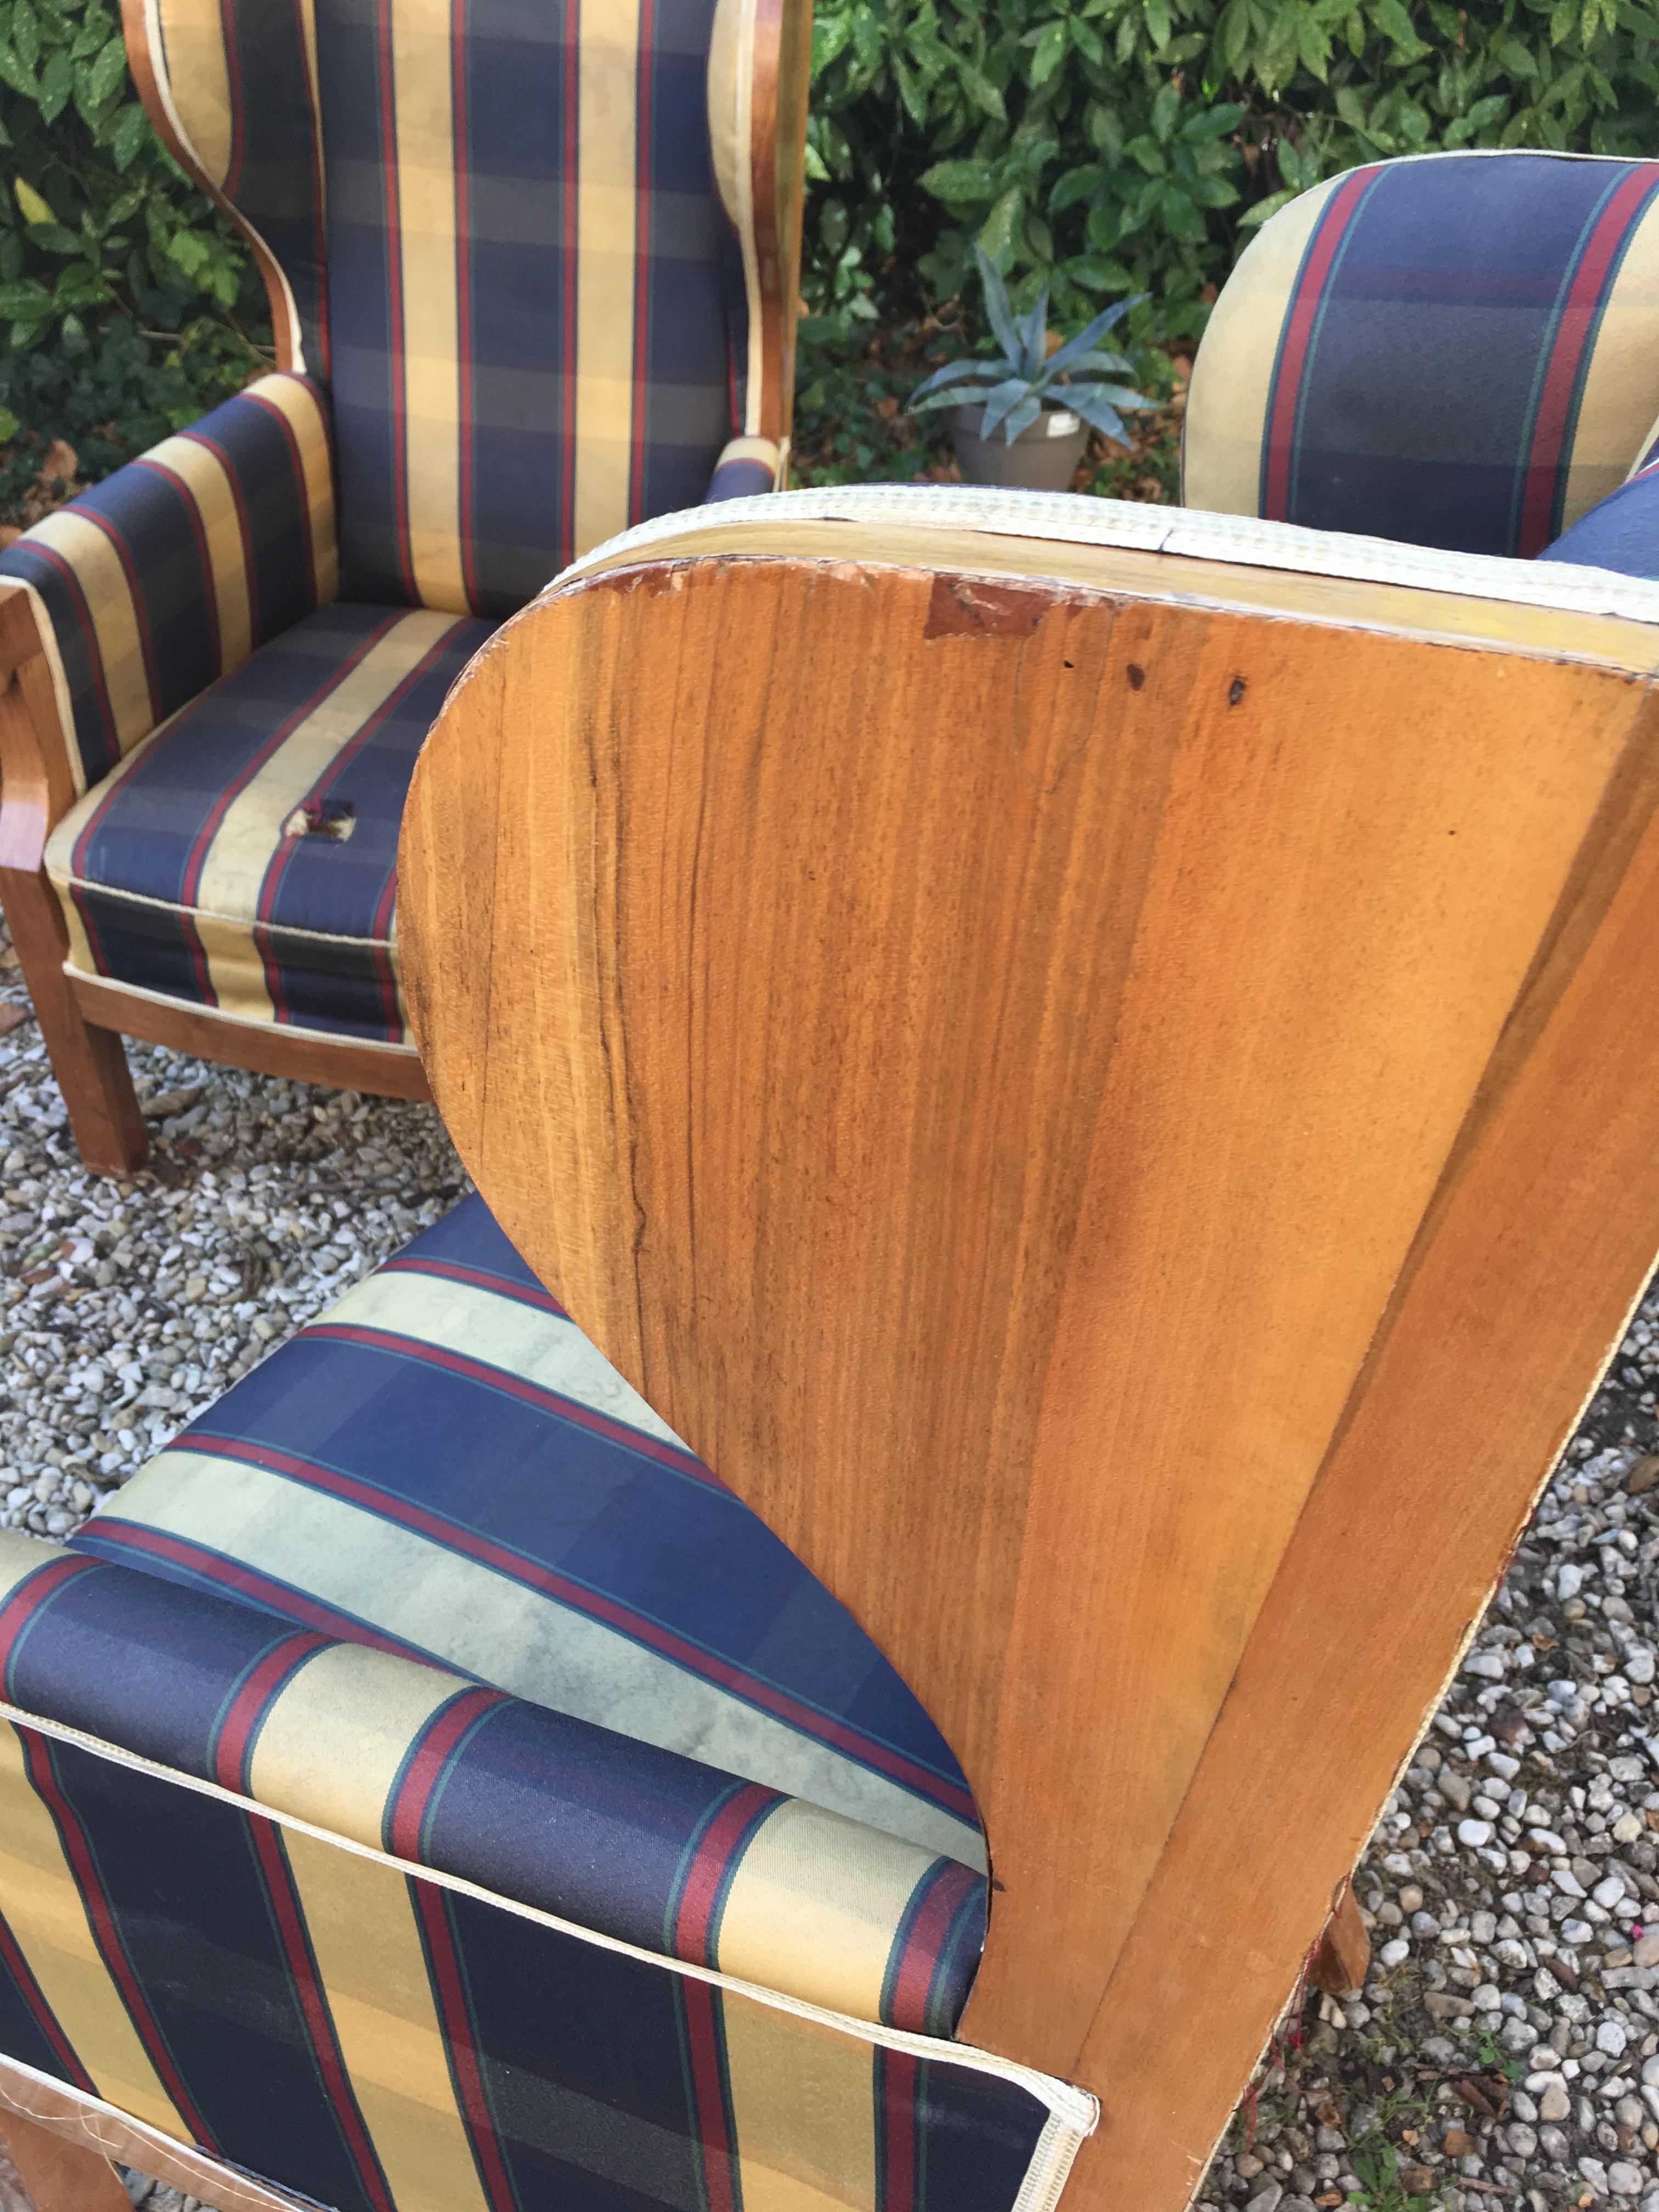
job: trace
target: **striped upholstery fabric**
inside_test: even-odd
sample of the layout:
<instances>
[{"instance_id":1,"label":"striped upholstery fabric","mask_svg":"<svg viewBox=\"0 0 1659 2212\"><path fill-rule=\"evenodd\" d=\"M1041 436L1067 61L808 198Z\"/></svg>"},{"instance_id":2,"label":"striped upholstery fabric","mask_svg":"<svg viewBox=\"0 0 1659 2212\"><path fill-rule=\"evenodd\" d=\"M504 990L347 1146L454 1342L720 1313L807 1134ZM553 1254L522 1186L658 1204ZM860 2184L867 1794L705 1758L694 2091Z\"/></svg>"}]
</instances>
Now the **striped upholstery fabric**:
<instances>
[{"instance_id":1,"label":"striped upholstery fabric","mask_svg":"<svg viewBox=\"0 0 1659 2212\"><path fill-rule=\"evenodd\" d=\"M984 1857L971 1798L955 1760L923 1711L848 1615L634 1394L538 1285L476 1197L466 1201L249 1375L118 1493L73 1540L73 1548L258 1605L320 1634L380 1645L830 1810L977 1868Z\"/></svg>"},{"instance_id":2,"label":"striped upholstery fabric","mask_svg":"<svg viewBox=\"0 0 1659 2212\"><path fill-rule=\"evenodd\" d=\"M730 441L722 452L705 494L705 504L766 494L777 488L781 460L781 448L772 441L758 438L741 438Z\"/></svg>"},{"instance_id":3,"label":"striped upholstery fabric","mask_svg":"<svg viewBox=\"0 0 1659 2212\"><path fill-rule=\"evenodd\" d=\"M1054 2201L1094 2107L1079 2091L951 2041L985 1927L981 1843L961 1771L918 1706L841 1607L644 1407L533 1279L473 1198L252 1373L64 1547L0 1534L0 2052L172 2136L343 2212L1018 2212Z\"/></svg>"},{"instance_id":4,"label":"striped upholstery fabric","mask_svg":"<svg viewBox=\"0 0 1659 2212\"><path fill-rule=\"evenodd\" d=\"M151 0L150 52L197 167L261 234L289 278L304 361L331 390L338 442L343 591L350 598L501 617L521 605L573 556L633 521L700 501L726 441L744 427L749 315L744 252L717 176L708 107L715 0L311 0L288 12L239 0ZM715 75L725 83L741 10L726 1Z\"/></svg>"},{"instance_id":5,"label":"striped upholstery fabric","mask_svg":"<svg viewBox=\"0 0 1659 2212\"><path fill-rule=\"evenodd\" d=\"M1052 2202L1091 2115L1091 2101L1058 2083L947 2042L925 2040L749 1993L742 1985L598 1939L538 1911L260 1808L251 1800L14 1711L0 1720L0 2051L55 2081L334 2212L1009 2212Z\"/></svg>"},{"instance_id":6,"label":"striped upholstery fabric","mask_svg":"<svg viewBox=\"0 0 1659 2212\"><path fill-rule=\"evenodd\" d=\"M336 602L298 621L144 739L63 819L49 841L46 863L68 921L72 970L201 1004L236 1020L283 1024L413 1051L406 1042L395 934L395 867L401 811L418 750L449 686L491 629L477 620Z\"/></svg>"},{"instance_id":7,"label":"striped upholstery fabric","mask_svg":"<svg viewBox=\"0 0 1659 2212\"><path fill-rule=\"evenodd\" d=\"M338 1642L226 1598L0 1531L0 1683L6 1702L408 1861L453 1875L641 1948L720 1969L806 2001L911 2031L948 2034L956 2026L983 1941L985 1880L963 1865L823 1808L405 1657L377 1641Z\"/></svg>"},{"instance_id":8,"label":"striped upholstery fabric","mask_svg":"<svg viewBox=\"0 0 1659 2212\"><path fill-rule=\"evenodd\" d=\"M27 531L0 556L0 575L31 588L58 678L60 708L77 791L94 784L162 720L336 592L337 565L328 410L319 387L297 375L270 374Z\"/></svg>"},{"instance_id":9,"label":"striped upholstery fabric","mask_svg":"<svg viewBox=\"0 0 1659 2212\"><path fill-rule=\"evenodd\" d=\"M1479 553L1532 557L1623 481L1659 408L1659 162L1522 153L1426 155L1355 169L1301 196L1265 224L1224 288L1198 355L1187 412L1183 496L1188 505Z\"/></svg>"}]
</instances>

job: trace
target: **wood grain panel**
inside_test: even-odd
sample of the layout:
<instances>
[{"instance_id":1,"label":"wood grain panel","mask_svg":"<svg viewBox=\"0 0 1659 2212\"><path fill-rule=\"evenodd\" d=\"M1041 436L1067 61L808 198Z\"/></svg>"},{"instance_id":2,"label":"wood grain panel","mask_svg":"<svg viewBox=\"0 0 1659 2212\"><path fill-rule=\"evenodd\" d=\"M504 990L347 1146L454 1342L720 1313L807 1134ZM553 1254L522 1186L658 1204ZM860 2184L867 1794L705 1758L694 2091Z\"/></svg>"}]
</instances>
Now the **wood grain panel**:
<instances>
[{"instance_id":1,"label":"wood grain panel","mask_svg":"<svg viewBox=\"0 0 1659 2212\"><path fill-rule=\"evenodd\" d=\"M989 1948L963 2033L1097 2090L1109 2118L1066 2201L1171 2208L1183 2199L1659 1241L1659 1182L1619 1188L1608 1146L1540 1154L1567 1008L1620 1020L1617 975L1655 950L1656 906L1638 881L1653 798L1634 626L1578 617L1571 655L1464 634L1443 605L1395 586L1364 623L1334 618L1325 580L1274 577L1275 608L1198 605L1157 556L1114 553L1109 585L818 557L713 557L618 570L546 599L487 648L428 744L405 819L401 916L413 1021L451 1133L509 1235L611 1359L849 1606L930 1707L978 1794L998 1881ZM1323 1606L1333 1557L1411 1546L1454 1504L1395 1440L1434 1359L1437 1389L1486 1407L1536 1373L1536 1419L1481 1431L1480 1508L1402 1640L1379 1601L1333 1671ZM1586 1319L1479 1274L1504 1316L1482 1334L1449 1242L1491 1146L1510 1144L1531 1181L1487 1179L1468 1233L1510 1234L1526 1209L1554 1208L1557 1262L1582 1289L1613 1214L1622 1226ZM1289 1737L1327 1812L1291 1850ZM1340 1701L1377 1672L1378 1727L1351 1747ZM1308 1553L1318 1501L1346 1481L1346 1519Z\"/></svg>"}]
</instances>

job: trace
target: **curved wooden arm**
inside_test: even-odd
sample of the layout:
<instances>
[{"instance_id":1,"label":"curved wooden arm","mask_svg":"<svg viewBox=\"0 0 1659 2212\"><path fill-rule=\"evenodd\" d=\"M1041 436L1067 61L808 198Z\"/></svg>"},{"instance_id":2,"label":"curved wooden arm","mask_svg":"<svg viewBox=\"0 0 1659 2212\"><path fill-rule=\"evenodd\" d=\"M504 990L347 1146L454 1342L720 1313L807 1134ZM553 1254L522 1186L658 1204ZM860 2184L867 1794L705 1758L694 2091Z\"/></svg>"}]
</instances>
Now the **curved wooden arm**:
<instances>
[{"instance_id":1,"label":"curved wooden arm","mask_svg":"<svg viewBox=\"0 0 1659 2212\"><path fill-rule=\"evenodd\" d=\"M514 1243L626 1376L846 1601L915 1688L961 1757L986 1820L998 1893L967 2036L1095 2089L1106 2109L1067 2203L1171 2212L1183 2203L1659 1249L1659 731L1649 688L1659 629L1369 585L1026 539L951 539L844 520L704 526L700 556L641 549L547 597L483 650L434 731L406 813L399 888L412 1009L434 1094L465 1160Z\"/></svg>"}]
</instances>

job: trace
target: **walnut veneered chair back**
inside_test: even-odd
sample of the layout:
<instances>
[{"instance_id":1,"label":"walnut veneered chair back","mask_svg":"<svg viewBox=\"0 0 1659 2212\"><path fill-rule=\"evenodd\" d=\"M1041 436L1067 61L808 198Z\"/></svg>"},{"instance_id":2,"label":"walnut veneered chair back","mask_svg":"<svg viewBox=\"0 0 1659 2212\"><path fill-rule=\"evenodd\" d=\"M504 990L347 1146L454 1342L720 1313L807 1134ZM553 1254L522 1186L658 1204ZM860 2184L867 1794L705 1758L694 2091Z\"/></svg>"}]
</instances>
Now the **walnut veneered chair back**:
<instances>
[{"instance_id":1,"label":"walnut veneered chair back","mask_svg":"<svg viewBox=\"0 0 1659 2212\"><path fill-rule=\"evenodd\" d=\"M484 651L429 739L412 792L402 856L413 1015L438 1103L490 1207L543 1278L635 1386L843 1599L930 1707L979 1796L995 1875L988 1948L963 2034L1094 2089L1105 2112L1066 2201L1157 2212L1182 2206L1659 1249L1659 773L1650 686L1659 653L1659 591L1607 578L1060 499L871 492L796 495L639 531L563 581Z\"/></svg>"}]
</instances>

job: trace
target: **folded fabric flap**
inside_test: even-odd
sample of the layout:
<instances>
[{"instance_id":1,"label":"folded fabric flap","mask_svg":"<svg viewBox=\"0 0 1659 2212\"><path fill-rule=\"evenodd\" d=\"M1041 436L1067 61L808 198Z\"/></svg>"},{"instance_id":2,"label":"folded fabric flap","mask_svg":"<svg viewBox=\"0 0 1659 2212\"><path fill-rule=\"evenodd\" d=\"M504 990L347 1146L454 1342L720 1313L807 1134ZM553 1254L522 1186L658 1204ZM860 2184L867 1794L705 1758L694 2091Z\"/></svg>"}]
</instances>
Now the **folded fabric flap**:
<instances>
[{"instance_id":1,"label":"folded fabric flap","mask_svg":"<svg viewBox=\"0 0 1659 2212\"><path fill-rule=\"evenodd\" d=\"M622 1941L884 2026L949 2036L962 2012L984 1940L986 1882L964 1865L802 1800L366 1643L341 1642L216 1595L0 1530L0 1692L13 1707L251 1798L261 1805Z\"/></svg>"},{"instance_id":2,"label":"folded fabric flap","mask_svg":"<svg viewBox=\"0 0 1659 2212\"><path fill-rule=\"evenodd\" d=\"M57 667L77 791L95 784L161 721L305 614L336 597L338 570L330 407L322 389L300 375L281 371L265 377L32 526L0 555L0 574L31 587Z\"/></svg>"}]
</instances>

